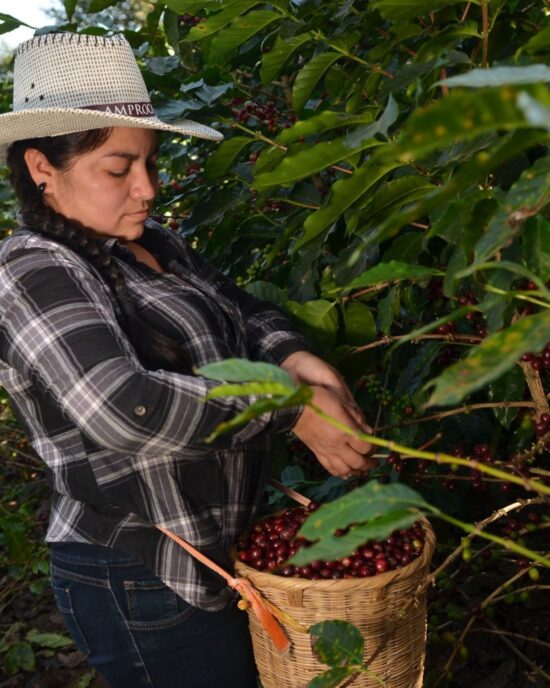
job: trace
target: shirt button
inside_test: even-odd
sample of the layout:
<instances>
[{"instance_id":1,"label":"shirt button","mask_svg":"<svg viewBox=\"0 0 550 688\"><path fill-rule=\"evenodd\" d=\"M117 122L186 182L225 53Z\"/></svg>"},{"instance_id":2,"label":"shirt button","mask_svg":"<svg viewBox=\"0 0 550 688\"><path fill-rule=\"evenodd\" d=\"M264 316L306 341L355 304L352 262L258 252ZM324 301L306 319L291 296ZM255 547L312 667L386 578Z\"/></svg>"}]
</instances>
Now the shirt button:
<instances>
[{"instance_id":1,"label":"shirt button","mask_svg":"<svg viewBox=\"0 0 550 688\"><path fill-rule=\"evenodd\" d=\"M140 417L144 416L147 412L147 408L145 405L139 404L141 405L137 405L134 409L134 413L135 415Z\"/></svg>"}]
</instances>

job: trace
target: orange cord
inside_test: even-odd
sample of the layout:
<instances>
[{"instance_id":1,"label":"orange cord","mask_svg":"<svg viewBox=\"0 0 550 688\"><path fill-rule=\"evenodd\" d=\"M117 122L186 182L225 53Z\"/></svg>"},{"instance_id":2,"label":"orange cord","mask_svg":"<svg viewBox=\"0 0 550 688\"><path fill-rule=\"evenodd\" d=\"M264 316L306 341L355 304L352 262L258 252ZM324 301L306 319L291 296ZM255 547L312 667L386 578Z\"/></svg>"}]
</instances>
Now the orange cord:
<instances>
[{"instance_id":1,"label":"orange cord","mask_svg":"<svg viewBox=\"0 0 550 688\"><path fill-rule=\"evenodd\" d=\"M270 610L272 608L254 587L250 581L244 578L236 578L230 575L222 568L184 540L167 529L157 526L160 531L175 542L202 563L223 577L231 588L236 589L245 601L249 603L260 622L273 641L276 648L282 654L288 651L290 643L288 638Z\"/></svg>"},{"instance_id":2,"label":"orange cord","mask_svg":"<svg viewBox=\"0 0 550 688\"><path fill-rule=\"evenodd\" d=\"M297 622L288 615L284 613L264 598L260 594L247 578L236 578L230 575L222 568L180 537L169 530L160 526L156 526L160 531L175 542L202 563L225 579L230 587L237 590L245 602L249 604L264 628L271 638L279 652L283 654L287 652L290 644L289 640L275 616L301 632L308 632L308 629ZM289 487L272 478L268 482L274 487L307 508L311 500Z\"/></svg>"}]
</instances>

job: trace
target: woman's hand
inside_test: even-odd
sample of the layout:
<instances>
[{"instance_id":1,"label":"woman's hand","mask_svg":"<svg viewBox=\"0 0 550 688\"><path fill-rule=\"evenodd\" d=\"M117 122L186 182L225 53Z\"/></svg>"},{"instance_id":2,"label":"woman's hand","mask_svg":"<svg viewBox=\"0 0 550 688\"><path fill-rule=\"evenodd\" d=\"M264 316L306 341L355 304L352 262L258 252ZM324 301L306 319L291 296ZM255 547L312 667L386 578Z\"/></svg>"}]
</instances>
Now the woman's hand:
<instances>
[{"instance_id":1,"label":"woman's hand","mask_svg":"<svg viewBox=\"0 0 550 688\"><path fill-rule=\"evenodd\" d=\"M350 389L338 371L332 366L320 358L306 351L298 351L288 356L280 366L289 373L295 383L323 387L340 397L348 412L364 432L371 433L372 429L368 424L361 409L357 404Z\"/></svg>"},{"instance_id":2,"label":"woman's hand","mask_svg":"<svg viewBox=\"0 0 550 688\"><path fill-rule=\"evenodd\" d=\"M361 474L373 468L377 462L369 457L374 448L370 443L356 438L335 427L312 410L309 406L305 406L293 429L294 434L313 452L321 464L333 475L348 478L355 474ZM356 431L370 432L369 426L363 421L358 420L351 411L349 405L334 391L325 387L312 385L313 395L312 403L325 413L341 423Z\"/></svg>"}]
</instances>

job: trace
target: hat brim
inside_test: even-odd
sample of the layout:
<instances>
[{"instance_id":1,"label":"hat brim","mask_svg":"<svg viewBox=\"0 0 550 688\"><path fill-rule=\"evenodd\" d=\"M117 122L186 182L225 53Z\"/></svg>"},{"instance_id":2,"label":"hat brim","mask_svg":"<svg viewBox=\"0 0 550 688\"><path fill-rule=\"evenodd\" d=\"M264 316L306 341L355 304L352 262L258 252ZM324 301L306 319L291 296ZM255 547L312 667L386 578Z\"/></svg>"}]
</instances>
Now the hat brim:
<instances>
[{"instance_id":1,"label":"hat brim","mask_svg":"<svg viewBox=\"0 0 550 688\"><path fill-rule=\"evenodd\" d=\"M0 114L0 163L5 163L8 149L13 142L26 139L55 136L99 128L120 127L143 128L170 132L186 136L192 136L214 141L222 141L223 135L215 129L191 120L183 119L168 123L154 117L132 117L124 115L84 109L46 108L37 108L16 112Z\"/></svg>"}]
</instances>

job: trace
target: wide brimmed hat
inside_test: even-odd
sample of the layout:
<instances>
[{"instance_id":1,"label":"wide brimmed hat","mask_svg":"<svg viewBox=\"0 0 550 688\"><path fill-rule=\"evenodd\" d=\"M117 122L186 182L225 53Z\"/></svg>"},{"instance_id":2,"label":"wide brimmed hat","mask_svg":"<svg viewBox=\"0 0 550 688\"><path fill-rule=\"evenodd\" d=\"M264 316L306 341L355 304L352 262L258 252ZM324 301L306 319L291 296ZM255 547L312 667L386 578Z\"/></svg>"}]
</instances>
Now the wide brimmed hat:
<instances>
[{"instance_id":1,"label":"wide brimmed hat","mask_svg":"<svg viewBox=\"0 0 550 688\"><path fill-rule=\"evenodd\" d=\"M72 133L96 128L127 127L155 129L217 141L223 139L222 133L195 121L184 119L168 123L156 118L144 81L129 44L123 35L107 37L68 33L51 33L35 37L19 45L15 58L13 112L0 115L0 162L5 162L8 147L15 141L26 139Z\"/></svg>"}]
</instances>

